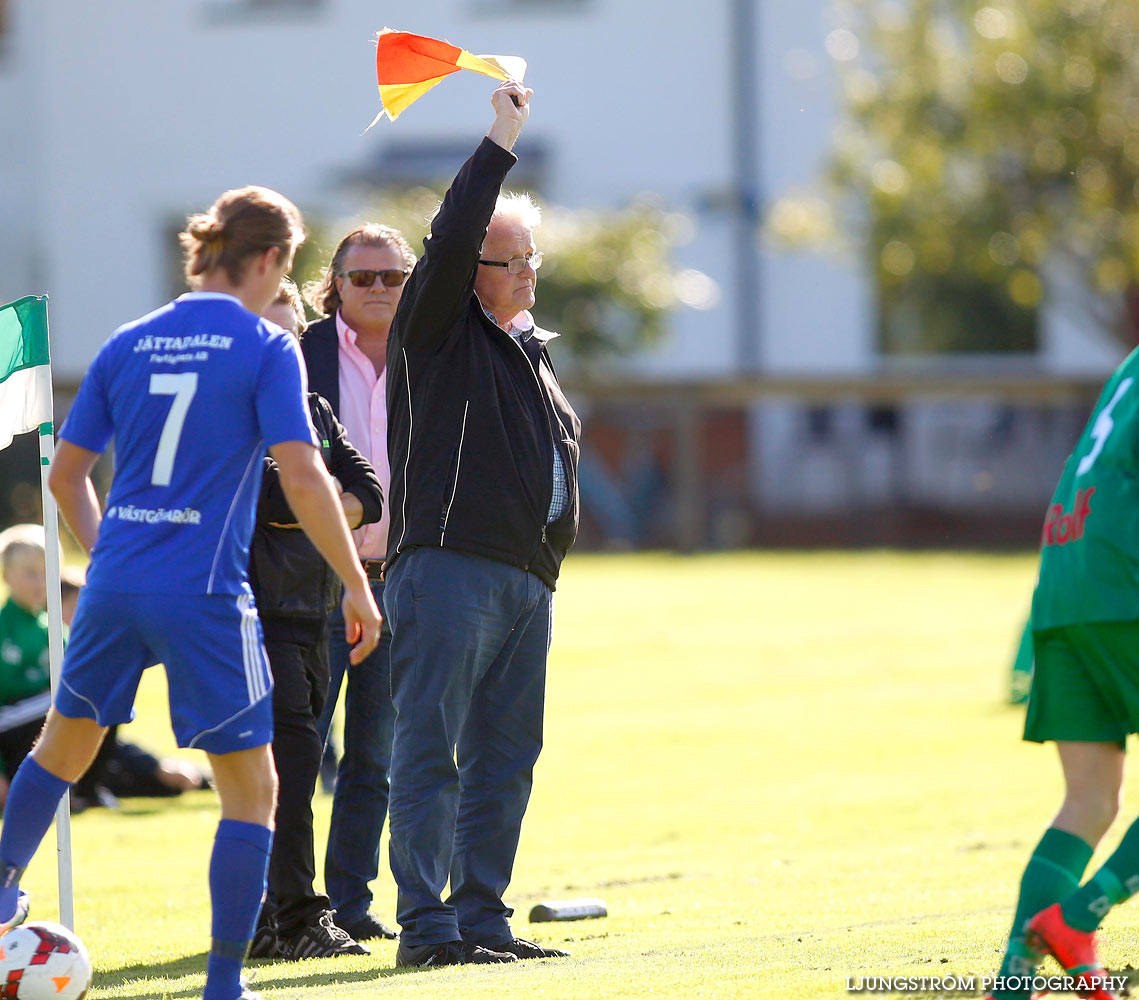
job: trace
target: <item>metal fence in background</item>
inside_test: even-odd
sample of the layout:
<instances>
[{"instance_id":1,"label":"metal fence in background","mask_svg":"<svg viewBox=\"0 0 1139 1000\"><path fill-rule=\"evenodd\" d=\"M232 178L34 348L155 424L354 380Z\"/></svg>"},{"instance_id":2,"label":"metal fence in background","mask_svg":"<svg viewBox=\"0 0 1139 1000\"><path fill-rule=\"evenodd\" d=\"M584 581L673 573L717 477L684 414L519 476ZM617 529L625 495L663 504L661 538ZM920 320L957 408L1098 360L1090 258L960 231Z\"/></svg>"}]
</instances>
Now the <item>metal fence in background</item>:
<instances>
[{"instance_id":1,"label":"metal fence in background","mask_svg":"<svg viewBox=\"0 0 1139 1000\"><path fill-rule=\"evenodd\" d=\"M667 547L683 551L750 546L1034 546L1045 504L1103 382L1100 376L1057 376L985 366L987 370L891 371L860 377L759 376L668 382L580 379L567 386L586 424L582 474L583 544L603 548Z\"/></svg>"},{"instance_id":2,"label":"metal fence in background","mask_svg":"<svg viewBox=\"0 0 1139 1000\"><path fill-rule=\"evenodd\" d=\"M760 376L663 382L637 379L567 379L566 388L583 419L581 547L592 550L662 548L684 552L763 546L798 547L900 546L1029 548L1036 544L1043 512L1063 464L1104 382L1101 376L1053 376L1036 371L988 370L888 371L863 377ZM35 435L22 435L0 455L0 526L40 517ZM78 386L56 385L56 419L60 425ZM112 463L105 458L96 469L97 485L108 486Z\"/></svg>"}]
</instances>

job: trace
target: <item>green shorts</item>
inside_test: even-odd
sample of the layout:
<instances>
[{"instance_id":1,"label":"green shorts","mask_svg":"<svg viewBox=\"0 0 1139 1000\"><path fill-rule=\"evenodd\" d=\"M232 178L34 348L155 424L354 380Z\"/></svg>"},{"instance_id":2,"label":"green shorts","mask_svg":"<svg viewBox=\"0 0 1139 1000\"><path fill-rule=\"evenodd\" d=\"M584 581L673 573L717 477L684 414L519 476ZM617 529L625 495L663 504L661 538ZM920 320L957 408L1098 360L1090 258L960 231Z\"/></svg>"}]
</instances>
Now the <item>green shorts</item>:
<instances>
[{"instance_id":1,"label":"green shorts","mask_svg":"<svg viewBox=\"0 0 1139 1000\"><path fill-rule=\"evenodd\" d=\"M1034 633L1035 663L1023 738L1035 742L1054 741L1109 742L1124 744L1128 733L1139 732L1139 621L1076 624Z\"/></svg>"}]
</instances>

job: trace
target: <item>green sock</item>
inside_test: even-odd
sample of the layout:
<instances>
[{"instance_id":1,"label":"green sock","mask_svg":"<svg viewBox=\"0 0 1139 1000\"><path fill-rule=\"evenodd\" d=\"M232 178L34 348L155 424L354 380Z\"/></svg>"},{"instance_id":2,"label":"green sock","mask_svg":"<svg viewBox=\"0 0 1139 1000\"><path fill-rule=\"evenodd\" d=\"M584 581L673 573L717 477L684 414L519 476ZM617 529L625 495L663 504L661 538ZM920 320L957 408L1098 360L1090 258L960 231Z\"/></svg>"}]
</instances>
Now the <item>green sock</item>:
<instances>
[{"instance_id":1,"label":"green sock","mask_svg":"<svg viewBox=\"0 0 1139 1000\"><path fill-rule=\"evenodd\" d=\"M1016 977L1031 977L1035 972L1035 961L1025 942L1025 925L1038 912L1068 896L1076 889L1093 852L1092 846L1073 834L1049 827L1031 855L1022 877L1017 905L1007 949L998 976L1003 978ZM1030 996L1031 989L1020 991L995 991L994 996L1003 1000Z\"/></svg>"},{"instance_id":2,"label":"green sock","mask_svg":"<svg viewBox=\"0 0 1139 1000\"><path fill-rule=\"evenodd\" d=\"M1113 906L1125 900L1139 891L1139 820L1136 820L1127 831L1118 847L1101 868L1087 883L1063 901L1062 912L1066 923L1075 929L1089 933L1095 930Z\"/></svg>"}]
</instances>

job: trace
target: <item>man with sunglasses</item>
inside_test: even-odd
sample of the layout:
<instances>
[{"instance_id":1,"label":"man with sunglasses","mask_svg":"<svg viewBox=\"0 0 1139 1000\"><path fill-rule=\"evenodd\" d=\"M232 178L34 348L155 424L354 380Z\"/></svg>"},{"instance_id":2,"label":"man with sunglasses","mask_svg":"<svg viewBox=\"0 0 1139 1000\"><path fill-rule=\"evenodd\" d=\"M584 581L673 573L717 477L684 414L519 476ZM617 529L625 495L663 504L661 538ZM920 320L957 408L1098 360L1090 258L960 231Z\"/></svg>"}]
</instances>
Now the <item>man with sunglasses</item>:
<instances>
[{"instance_id":1,"label":"man with sunglasses","mask_svg":"<svg viewBox=\"0 0 1139 1000\"><path fill-rule=\"evenodd\" d=\"M386 395L388 333L415 255L399 230L370 223L352 230L339 242L323 278L307 291L312 305L327 317L311 325L301 341L311 389L326 398L346 431L350 443L370 461L386 494L389 482ZM325 889L336 912L336 924L358 941L397 936L371 912L371 884L378 876L380 835L387 815L394 715L390 689L389 656L390 630L385 626L374 654L348 671L344 728L344 752L338 768L325 862ZM382 606L382 562L386 553L389 513L386 509L378 522L362 526L352 533L375 599ZM317 730L326 738L348 661L342 626L334 619L329 647L330 689Z\"/></svg>"},{"instance_id":2,"label":"man with sunglasses","mask_svg":"<svg viewBox=\"0 0 1139 1000\"><path fill-rule=\"evenodd\" d=\"M563 558L576 537L579 422L559 386L545 345L555 335L537 328L530 316L541 257L533 239L541 213L527 195L501 195L500 188L516 159L511 150L528 116L531 90L509 81L492 95L496 118L486 137L455 178L431 226L424 253L408 280L391 328L387 354L391 517L384 606L392 630L391 673L396 716L390 803L390 853L402 933L396 963L403 966L504 962L566 954L513 936L503 898L510 879L542 737L546 666L552 623L552 594ZM452 894L440 899L448 879Z\"/></svg>"}]
</instances>

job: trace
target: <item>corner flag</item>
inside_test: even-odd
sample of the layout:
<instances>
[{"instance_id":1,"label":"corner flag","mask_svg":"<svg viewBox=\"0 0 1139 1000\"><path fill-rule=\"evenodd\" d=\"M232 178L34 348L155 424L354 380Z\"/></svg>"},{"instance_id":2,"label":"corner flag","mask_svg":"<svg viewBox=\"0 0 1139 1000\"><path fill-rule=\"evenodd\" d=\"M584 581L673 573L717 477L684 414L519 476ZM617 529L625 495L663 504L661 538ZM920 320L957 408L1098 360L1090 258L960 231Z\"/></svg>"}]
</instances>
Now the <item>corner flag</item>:
<instances>
[{"instance_id":1,"label":"corner flag","mask_svg":"<svg viewBox=\"0 0 1139 1000\"><path fill-rule=\"evenodd\" d=\"M39 429L41 425L53 421L48 336L47 303L46 296L27 296L0 308L0 449L10 445L14 435Z\"/></svg>"},{"instance_id":2,"label":"corner flag","mask_svg":"<svg viewBox=\"0 0 1139 1000\"><path fill-rule=\"evenodd\" d=\"M16 434L39 431L41 484L47 579L50 675L52 693L58 688L63 658L62 615L60 581L60 550L57 507L48 487L48 476L54 453L54 428L48 328L47 296L27 296L0 307L0 449L7 448ZM65 795L61 800L56 816L60 923L74 930L74 905L72 885L70 813L69 797Z\"/></svg>"}]
</instances>

